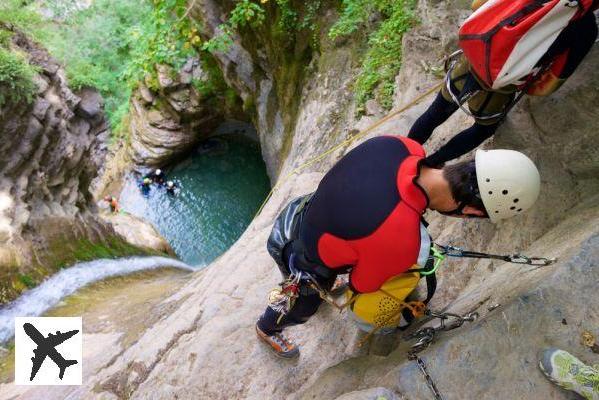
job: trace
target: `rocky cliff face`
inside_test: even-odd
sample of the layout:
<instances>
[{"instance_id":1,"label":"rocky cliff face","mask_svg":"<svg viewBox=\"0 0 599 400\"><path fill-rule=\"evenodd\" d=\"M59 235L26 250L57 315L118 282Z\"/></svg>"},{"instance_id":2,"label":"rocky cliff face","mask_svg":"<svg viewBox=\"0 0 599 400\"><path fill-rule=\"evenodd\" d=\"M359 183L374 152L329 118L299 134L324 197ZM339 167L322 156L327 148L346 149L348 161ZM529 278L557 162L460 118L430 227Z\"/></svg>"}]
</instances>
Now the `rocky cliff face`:
<instances>
[{"instance_id":1,"label":"rocky cliff face","mask_svg":"<svg viewBox=\"0 0 599 400\"><path fill-rule=\"evenodd\" d=\"M538 371L536 353L546 346L564 347L591 364L599 359L579 342L583 329L599 334L598 298L594 295L597 278L598 165L596 112L599 108L599 51L595 47L582 66L560 91L550 98L528 99L518 106L489 146L526 151L538 164L544 185L537 207L520 218L494 225L484 221L453 220L433 214L428 215L431 233L437 241L490 252L509 253L521 251L527 254L560 258L557 264L542 268L483 261L478 262L448 261L439 273L439 289L431 308L448 308L456 312L479 311L481 319L440 337L422 356L445 399L551 398L566 399L569 395L547 382ZM416 365L405 357L409 346L398 334L377 339L360 349L356 344L362 336L349 318L325 304L311 321L289 331L302 347L300 359L292 361L277 360L254 336L254 323L264 308L268 293L281 279L264 246L274 218L290 198L313 191L323 174L350 146L346 146L284 182L238 242L224 255L156 309L172 308L130 345L110 343L88 357L94 369L87 369L83 387L43 392L48 397L100 398L329 399L432 398ZM272 176L280 176L355 133L352 129L364 129L381 117L372 103L369 115L356 120L350 87L355 71L356 59L352 41L335 45L322 38L320 53L313 54L302 80L297 82L297 107L288 115L276 88L282 85L268 55L245 43L242 36L227 54L218 55L228 81L246 98L255 99L256 123ZM418 10L422 23L407 36L404 43L404 65L396 81L395 106L401 107L439 81L429 70L455 43L455 29L468 12L462 1L432 2L420 1ZM388 133L404 134L433 98L428 99L371 132L370 136ZM472 122L459 112L440 128L427 147L432 150ZM221 2L207 0L196 3L195 16L208 22L208 29L218 26L223 11ZM39 398L43 390L25 391L10 387L25 398Z\"/></svg>"},{"instance_id":2,"label":"rocky cliff face","mask_svg":"<svg viewBox=\"0 0 599 400\"><path fill-rule=\"evenodd\" d=\"M34 78L37 90L31 105L7 103L0 110L0 303L12 298L22 290L40 280L47 274L80 258L94 257L99 247L108 246L113 242L127 254L135 250L123 244L110 225L99 220L95 213L95 203L89 191L90 184L97 175L106 155L109 129L102 110L102 97L94 90L84 89L75 94L68 87L64 70L39 46L17 32L12 37L12 49L27 55L29 63L39 68L39 72Z\"/></svg>"},{"instance_id":3,"label":"rocky cliff face","mask_svg":"<svg viewBox=\"0 0 599 400\"><path fill-rule=\"evenodd\" d=\"M333 4L328 4L321 15L316 16L316 24L321 27L320 32L299 31L288 36L275 33L280 16L273 12L274 5L268 9L266 19L271 22L262 29L251 30L235 37L232 46L225 52L219 52L215 54L226 81L242 98L245 110L252 119L258 132L268 173L272 181L276 181L291 150L295 132L302 132L296 126L301 123L304 97L317 90L321 98L320 105L326 107L317 113L322 116L321 125L333 126L339 117L336 113L342 113L352 95L347 87L355 73L356 44L337 47L329 41L324 40L327 31L337 17ZM219 34L226 15L237 3L229 0L223 1L207 0L195 3L190 14L203 25L202 35L207 39ZM321 130L317 137L324 138L328 136L326 130ZM314 57L319 50L328 57Z\"/></svg>"},{"instance_id":4,"label":"rocky cliff face","mask_svg":"<svg viewBox=\"0 0 599 400\"><path fill-rule=\"evenodd\" d=\"M2 188L12 201L10 226L3 226L2 237L9 240L14 236L18 236L30 221L48 216L73 216L89 208L92 199L87 188L104 158L109 130L102 111L102 98L95 91L86 89L75 95L67 85L64 71L46 52L20 34L14 34L13 43L18 49L29 55L30 63L39 67L41 72L34 78L38 89L32 105L8 104L0 111L0 123L2 135Z\"/></svg>"},{"instance_id":5,"label":"rocky cliff face","mask_svg":"<svg viewBox=\"0 0 599 400\"><path fill-rule=\"evenodd\" d=\"M131 100L130 127L131 156L134 163L139 166L159 167L171 163L191 150L202 138L206 138L225 118L240 115L235 99L226 99L223 89L215 87L218 83L213 82L222 78L210 76L210 72L205 70L198 59L189 59L179 72L163 65L158 65L156 78L148 78L139 85Z\"/></svg>"}]
</instances>

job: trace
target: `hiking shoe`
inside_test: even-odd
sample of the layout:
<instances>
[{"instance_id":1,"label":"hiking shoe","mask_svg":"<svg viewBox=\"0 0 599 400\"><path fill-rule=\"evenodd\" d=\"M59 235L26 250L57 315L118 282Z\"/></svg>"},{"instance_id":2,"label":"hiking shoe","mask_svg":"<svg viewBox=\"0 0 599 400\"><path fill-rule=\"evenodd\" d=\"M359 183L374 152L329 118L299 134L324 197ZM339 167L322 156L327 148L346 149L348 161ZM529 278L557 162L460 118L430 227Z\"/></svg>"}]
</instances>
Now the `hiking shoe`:
<instances>
[{"instance_id":1,"label":"hiking shoe","mask_svg":"<svg viewBox=\"0 0 599 400\"><path fill-rule=\"evenodd\" d=\"M576 392L588 400L599 400L599 368L595 368L588 366L578 359L566 351L554 348L549 348L542 352L539 365L541 370L548 379L562 388Z\"/></svg>"},{"instance_id":2,"label":"hiking shoe","mask_svg":"<svg viewBox=\"0 0 599 400\"><path fill-rule=\"evenodd\" d=\"M299 347L281 333L277 333L270 335L265 334L256 324L256 331L258 338L264 342L269 345L269 346L277 356L288 359L296 357L299 355Z\"/></svg>"}]
</instances>

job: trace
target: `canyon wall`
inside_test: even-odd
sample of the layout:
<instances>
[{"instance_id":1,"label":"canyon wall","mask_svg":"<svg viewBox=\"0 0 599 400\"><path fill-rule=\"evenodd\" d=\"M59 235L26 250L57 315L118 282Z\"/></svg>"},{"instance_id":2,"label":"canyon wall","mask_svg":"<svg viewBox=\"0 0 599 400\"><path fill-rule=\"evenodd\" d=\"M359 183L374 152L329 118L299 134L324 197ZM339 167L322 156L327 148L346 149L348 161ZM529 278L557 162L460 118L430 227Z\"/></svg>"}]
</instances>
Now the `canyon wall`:
<instances>
[{"instance_id":1,"label":"canyon wall","mask_svg":"<svg viewBox=\"0 0 599 400\"><path fill-rule=\"evenodd\" d=\"M79 260L117 254L139 254L140 250L126 243L114 230L111 225L99 217L96 202L90 192L90 185L102 168L106 156L110 130L103 112L103 98L94 90L85 88L75 93L69 88L64 69L44 49L21 33L14 31L10 43L10 50L21 55L38 70L33 78L36 89L31 103L7 101L0 109L0 303L10 300L23 290L36 284L47 275Z\"/></svg>"}]
</instances>

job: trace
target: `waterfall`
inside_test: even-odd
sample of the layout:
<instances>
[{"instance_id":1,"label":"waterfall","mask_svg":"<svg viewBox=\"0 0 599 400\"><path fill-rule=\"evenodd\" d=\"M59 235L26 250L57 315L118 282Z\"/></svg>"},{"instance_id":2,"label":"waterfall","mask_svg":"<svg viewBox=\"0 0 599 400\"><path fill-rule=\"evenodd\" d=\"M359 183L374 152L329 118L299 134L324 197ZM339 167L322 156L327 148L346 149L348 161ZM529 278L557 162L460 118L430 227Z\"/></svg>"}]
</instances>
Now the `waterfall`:
<instances>
[{"instance_id":1,"label":"waterfall","mask_svg":"<svg viewBox=\"0 0 599 400\"><path fill-rule=\"evenodd\" d=\"M115 276L124 275L140 271L168 267L172 267L191 271L195 269L184 263L174 259L163 257L132 257L117 259L101 259L88 262L78 263L73 266L62 270L45 281L37 287L26 292L12 302L0 308L0 343L8 341L14 334L14 317L39 316L57 304L60 300L81 288L91 283Z\"/></svg>"}]
</instances>

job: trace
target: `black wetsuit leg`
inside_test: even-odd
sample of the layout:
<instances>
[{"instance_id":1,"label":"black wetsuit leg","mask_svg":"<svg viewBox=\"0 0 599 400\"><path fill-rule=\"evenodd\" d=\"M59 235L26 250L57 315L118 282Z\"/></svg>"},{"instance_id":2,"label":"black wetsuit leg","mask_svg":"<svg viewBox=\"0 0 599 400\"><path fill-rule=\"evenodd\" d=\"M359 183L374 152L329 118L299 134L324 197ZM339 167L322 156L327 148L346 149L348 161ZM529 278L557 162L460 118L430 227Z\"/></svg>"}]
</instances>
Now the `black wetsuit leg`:
<instances>
[{"instance_id":1,"label":"black wetsuit leg","mask_svg":"<svg viewBox=\"0 0 599 400\"><path fill-rule=\"evenodd\" d=\"M436 98L423 115L418 118L411 128L408 137L416 141L421 144L424 144L430 137L435 129L446 121L454 112L458 110L458 107L455 103L448 101L439 93Z\"/></svg>"},{"instance_id":2,"label":"black wetsuit leg","mask_svg":"<svg viewBox=\"0 0 599 400\"><path fill-rule=\"evenodd\" d=\"M302 283L299 295L290 311L285 315L281 317L282 315L268 306L258 321L258 328L268 335L280 332L285 328L291 326L305 323L310 317L316 313L323 300L321 298L318 292ZM314 275L315 278L324 290L329 290L333 285L336 277L332 277L328 279L324 279ZM292 253L288 250L293 246L286 246L283 256L285 261L287 267ZM281 271L284 276L289 274L289 271Z\"/></svg>"},{"instance_id":3,"label":"black wetsuit leg","mask_svg":"<svg viewBox=\"0 0 599 400\"><path fill-rule=\"evenodd\" d=\"M476 148L495 133L501 123L498 123L490 125L483 125L475 122L471 127L459 133L432 155L426 158L427 164L435 166L439 166L462 155L467 153Z\"/></svg>"},{"instance_id":4,"label":"black wetsuit leg","mask_svg":"<svg viewBox=\"0 0 599 400\"><path fill-rule=\"evenodd\" d=\"M560 79L566 79L570 77L588 53L596 41L598 34L598 30L596 18L593 12L588 12L585 16L569 25L558 37L555 42L548 51L546 57L553 58L561 54L568 50L567 62L559 76Z\"/></svg>"}]
</instances>

